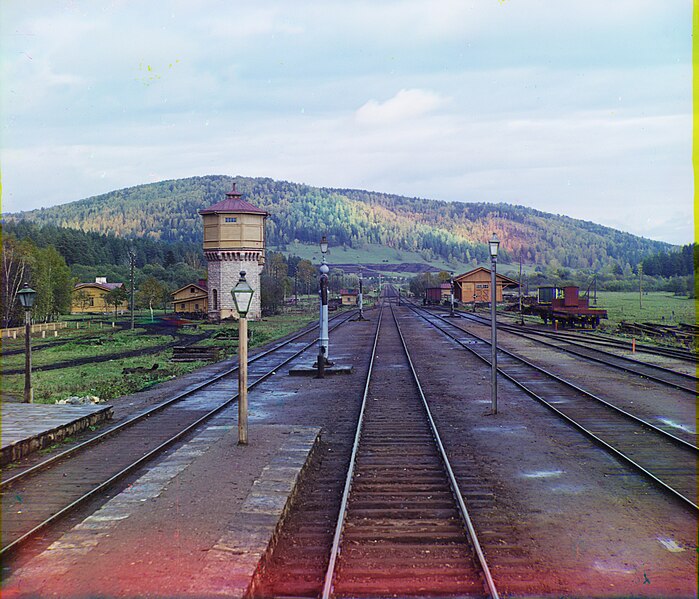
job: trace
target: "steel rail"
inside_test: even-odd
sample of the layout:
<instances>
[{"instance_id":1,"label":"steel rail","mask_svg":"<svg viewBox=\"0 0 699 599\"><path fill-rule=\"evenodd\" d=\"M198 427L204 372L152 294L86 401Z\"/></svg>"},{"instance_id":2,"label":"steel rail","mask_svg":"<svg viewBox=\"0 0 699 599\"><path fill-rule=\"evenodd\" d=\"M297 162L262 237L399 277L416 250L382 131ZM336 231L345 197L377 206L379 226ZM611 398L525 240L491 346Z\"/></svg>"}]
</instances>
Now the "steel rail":
<instances>
[{"instance_id":1,"label":"steel rail","mask_svg":"<svg viewBox=\"0 0 699 599\"><path fill-rule=\"evenodd\" d=\"M7 487L43 469L86 449L127 428L185 398L213 384L237 371L239 366L235 365L216 375L212 378L186 391L177 394L173 397L112 427L93 437L81 443L55 455L0 482L0 489ZM248 363L252 363L267 356L317 329L317 324L253 356ZM353 311L348 314L348 318L337 324L334 328L343 324L355 313ZM336 315L335 320L341 317Z\"/></svg>"},{"instance_id":2,"label":"steel rail","mask_svg":"<svg viewBox=\"0 0 699 599\"><path fill-rule=\"evenodd\" d=\"M604 405L611 410L621 414L626 417L662 435L669 437L672 441L683 445L690 449L699 452L699 447L682 439L663 429L625 410L614 405L609 402L545 369L514 353L502 348L498 348L500 352L528 366L533 368L547 376ZM450 322L445 322L462 332L467 334L482 342L489 344L489 341L470 332L465 330Z\"/></svg>"},{"instance_id":3,"label":"steel rail","mask_svg":"<svg viewBox=\"0 0 699 599\"><path fill-rule=\"evenodd\" d=\"M235 395L201 417L126 467L86 493L7 545L0 549L0 556L6 555L17 549L20 545L39 532L89 500L135 470L142 465L158 455L177 441L238 399L239 393ZM295 353L249 384L247 388L252 388L258 385L274 374L280 368L284 366L305 352L317 342L313 340ZM348 317L335 325L333 330L347 322L353 313L351 312ZM217 377L216 381L235 370L231 369L222 375ZM311 328L304 333L305 335L315 329ZM208 385L204 384L198 387L198 390ZM275 350L286 345L286 343L278 346Z\"/></svg>"},{"instance_id":4,"label":"steel rail","mask_svg":"<svg viewBox=\"0 0 699 599\"><path fill-rule=\"evenodd\" d=\"M605 366L633 374L696 396L697 392L697 387L692 388L645 373L623 365L606 362L602 358L586 355L578 351L536 338L537 335L548 336L544 333L540 334L536 332L523 332L519 330L514 330L510 325L499 325L498 327L513 335L562 351ZM696 385L699 381L697 377L652 364L646 364L630 358L595 348L588 347L583 344L565 339L560 342L583 348L611 358L629 362L642 368L648 368L693 381ZM461 319L469 320L473 319L468 315L459 315ZM485 326L490 324L483 322L477 322L477 324ZM444 315L439 318L445 319Z\"/></svg>"},{"instance_id":5,"label":"steel rail","mask_svg":"<svg viewBox=\"0 0 699 599\"><path fill-rule=\"evenodd\" d=\"M504 371L498 368L501 375L521 389L530 396L544 405L589 437L625 462L685 504L695 510L699 510L699 505L663 481L631 458L608 443L576 421L552 405L548 401ZM554 375L501 348L500 351L554 379L563 384L596 400L647 427L667 437L674 442L697 452L697 447L622 410ZM409 306L416 314L484 362L490 366L489 360L445 330L424 316L413 306ZM452 324L457 329L487 344L487 341Z\"/></svg>"},{"instance_id":6,"label":"steel rail","mask_svg":"<svg viewBox=\"0 0 699 599\"><path fill-rule=\"evenodd\" d=\"M340 544L346 516L347 508L356 462L356 457L358 450L371 378L376 352L384 306L382 302L377 322L376 330L360 410L359 416L344 488L331 548L329 561L325 576L321 595L321 599L329 599L331 595L336 563L340 552Z\"/></svg>"},{"instance_id":7,"label":"steel rail","mask_svg":"<svg viewBox=\"0 0 699 599\"><path fill-rule=\"evenodd\" d=\"M602 404L609 409L626 417L662 436L667 437L674 442L684 446L689 449L699 452L697 445L690 443L655 425L616 406L605 400L543 368L514 353L499 347L498 351L540 372L546 376ZM488 340L468 331L462 329L453 323L445 321L440 318L443 322L472 337L485 344L491 344ZM467 347L446 331L442 331L463 346ZM468 348L474 353L478 354L472 348Z\"/></svg>"},{"instance_id":8,"label":"steel rail","mask_svg":"<svg viewBox=\"0 0 699 599\"><path fill-rule=\"evenodd\" d=\"M682 349L663 346L654 346L641 343L635 345L636 350L645 353L666 357L674 358L679 360L696 364L697 360L696 353ZM586 341L592 344L616 347L622 349L631 349L631 343L620 339L608 338L599 333L586 332ZM564 331L538 330L534 334L555 338L566 339L570 339L572 336ZM477 314L466 312L456 312L462 316L467 316L472 319L481 319L486 326L490 321L484 317ZM510 327L515 328L517 325L510 323L504 323L504 327ZM510 315L505 313L503 315Z\"/></svg>"},{"instance_id":9,"label":"steel rail","mask_svg":"<svg viewBox=\"0 0 699 599\"><path fill-rule=\"evenodd\" d=\"M453 494L458 504L461 517L467 529L469 538L480 563L488 589L493 599L499 599L499 595L473 525L448 457L421 385L398 321L392 307L391 312L399 334L413 377L418 389L430 426L435 442L437 446L449 479Z\"/></svg>"},{"instance_id":10,"label":"steel rail","mask_svg":"<svg viewBox=\"0 0 699 599\"><path fill-rule=\"evenodd\" d=\"M533 363L520 356L502 348L497 348L500 352L539 371L549 377L589 397L594 400L603 404L610 409L619 413L658 433L671 439L675 442L685 445L694 450L698 450L697 446L684 440L661 428L628 412L587 391ZM490 344L490 341L460 327L440 315L434 315L443 322L476 339L486 344ZM413 304L408 305L423 318L429 322L434 326L425 316L418 312L425 309ZM447 332L443 331L458 343L478 355L476 352L462 344L458 339ZM564 351L566 349L553 346ZM535 340L546 345L550 345L540 341ZM642 376L647 376L633 372ZM697 393L693 389L692 393ZM526 335L522 335L527 339Z\"/></svg>"},{"instance_id":11,"label":"steel rail","mask_svg":"<svg viewBox=\"0 0 699 599\"><path fill-rule=\"evenodd\" d=\"M497 326L509 333L548 347L552 347L570 354L613 368L634 374L655 382L689 393L696 396L697 392L696 385L699 381L696 376L654 364L648 364L644 362L585 345L576 340L557 338L544 332L534 331L525 332L507 324L501 324ZM638 367L651 369L694 382L695 388L687 387L634 369L617 364L606 362L603 359L581 353L569 348L559 346L554 343L536 338L545 337L606 356L613 359L631 363ZM459 314L460 318L467 320L475 320L470 314ZM490 322L481 322L476 320L477 324L490 327Z\"/></svg>"}]
</instances>

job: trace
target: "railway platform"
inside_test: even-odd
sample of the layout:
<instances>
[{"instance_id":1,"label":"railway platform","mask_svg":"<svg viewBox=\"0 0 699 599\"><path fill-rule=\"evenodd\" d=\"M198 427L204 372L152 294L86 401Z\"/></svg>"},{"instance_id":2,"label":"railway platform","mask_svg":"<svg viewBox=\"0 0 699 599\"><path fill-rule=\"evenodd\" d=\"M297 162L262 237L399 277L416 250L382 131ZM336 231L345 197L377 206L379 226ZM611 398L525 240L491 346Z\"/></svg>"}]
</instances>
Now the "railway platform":
<instances>
[{"instance_id":1,"label":"railway platform","mask_svg":"<svg viewBox=\"0 0 699 599\"><path fill-rule=\"evenodd\" d=\"M172 451L96 510L65 531L42 551L11 570L4 568L3 595L23 597L49 596L74 597L87 591L89 596L142 595L243 597L254 582L256 573L275 540L297 489L297 484L318 445L320 428L310 426L270 425L256 428L255 444L240 446L235 443L235 425L229 420L219 419L185 444ZM89 557L89 567L75 567Z\"/></svg>"},{"instance_id":2,"label":"railway platform","mask_svg":"<svg viewBox=\"0 0 699 599\"><path fill-rule=\"evenodd\" d=\"M65 438L83 431L90 427L103 424L113 417L113 408L109 405L66 405L10 403L3 402L0 407L0 415L2 422L0 434L1 441L0 466L16 461L33 452L61 441Z\"/></svg>"}]
</instances>

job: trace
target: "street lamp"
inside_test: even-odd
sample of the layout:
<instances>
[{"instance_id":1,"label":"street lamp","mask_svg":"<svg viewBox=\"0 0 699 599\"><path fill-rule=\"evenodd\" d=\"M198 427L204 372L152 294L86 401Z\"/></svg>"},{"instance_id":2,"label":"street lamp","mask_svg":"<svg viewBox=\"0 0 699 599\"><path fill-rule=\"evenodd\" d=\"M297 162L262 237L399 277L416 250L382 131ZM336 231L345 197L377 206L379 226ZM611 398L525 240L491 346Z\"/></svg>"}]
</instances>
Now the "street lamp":
<instances>
[{"instance_id":1,"label":"street lamp","mask_svg":"<svg viewBox=\"0 0 699 599\"><path fill-rule=\"evenodd\" d=\"M31 310L35 302L37 292L29 287L27 282L24 286L17 294L20 302L25 311L25 374L24 397L24 403L33 403L33 389L31 379L32 360L31 357Z\"/></svg>"},{"instance_id":2,"label":"street lamp","mask_svg":"<svg viewBox=\"0 0 699 599\"><path fill-rule=\"evenodd\" d=\"M239 345L238 390L239 394L238 409L238 445L248 445L248 411L247 388L247 358L248 352L247 317L254 291L245 279L246 271L241 271L239 280L234 289L231 291L236 309L239 315Z\"/></svg>"},{"instance_id":3,"label":"street lamp","mask_svg":"<svg viewBox=\"0 0 699 599\"><path fill-rule=\"evenodd\" d=\"M497 298L496 289L496 269L498 248L500 243L494 232L492 237L489 241L489 248L491 259L491 287L490 291L491 311L491 404L492 414L497 414L497 339L496 316L496 302Z\"/></svg>"},{"instance_id":4,"label":"street lamp","mask_svg":"<svg viewBox=\"0 0 699 599\"><path fill-rule=\"evenodd\" d=\"M449 316L453 318L455 316L454 311L454 289L453 272L450 272L450 312Z\"/></svg>"},{"instance_id":5,"label":"street lamp","mask_svg":"<svg viewBox=\"0 0 699 599\"><path fill-rule=\"evenodd\" d=\"M329 350L328 319L328 276L329 268L326 263L326 254L328 250L328 243L326 235L323 235L320 242L320 247L322 255L322 262L319 269L320 273L319 281L320 309L318 350L317 367L318 371L317 378L324 378L325 365L330 365L328 360Z\"/></svg>"}]
</instances>

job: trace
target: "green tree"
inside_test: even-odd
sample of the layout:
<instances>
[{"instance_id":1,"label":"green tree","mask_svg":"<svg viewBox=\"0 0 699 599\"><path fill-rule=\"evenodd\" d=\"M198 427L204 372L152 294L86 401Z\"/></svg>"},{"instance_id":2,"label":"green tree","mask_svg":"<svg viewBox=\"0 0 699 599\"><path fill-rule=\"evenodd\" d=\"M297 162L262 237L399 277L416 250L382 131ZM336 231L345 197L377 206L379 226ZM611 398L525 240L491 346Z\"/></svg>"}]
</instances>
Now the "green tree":
<instances>
[{"instance_id":1,"label":"green tree","mask_svg":"<svg viewBox=\"0 0 699 599\"><path fill-rule=\"evenodd\" d=\"M116 287L105 294L104 299L106 304L114 307L114 313L115 319L119 308L127 299L128 295L126 288L122 285L118 287Z\"/></svg>"},{"instance_id":2,"label":"green tree","mask_svg":"<svg viewBox=\"0 0 699 599\"><path fill-rule=\"evenodd\" d=\"M296 269L297 279L301 289L305 290L305 294L310 294L310 292L317 276L317 270L309 260L302 259L297 264Z\"/></svg>"},{"instance_id":3,"label":"green tree","mask_svg":"<svg viewBox=\"0 0 699 599\"><path fill-rule=\"evenodd\" d=\"M152 322L154 318L153 305L163 305L167 302L169 295L168 289L157 278L150 276L140 286L139 290L136 295L136 300L139 305L149 308L151 315Z\"/></svg>"},{"instance_id":4,"label":"green tree","mask_svg":"<svg viewBox=\"0 0 699 599\"><path fill-rule=\"evenodd\" d=\"M20 321L20 308L17 299L17 293L28 279L29 273L29 268L28 264L30 252L28 242L21 243L15 237L4 235L2 241L2 326L6 328Z\"/></svg>"},{"instance_id":5,"label":"green tree","mask_svg":"<svg viewBox=\"0 0 699 599\"><path fill-rule=\"evenodd\" d=\"M32 281L37 292L37 298L33 313L36 319L54 319L60 314L70 312L73 284L70 270L61 254L52 245L45 248L36 248L32 253Z\"/></svg>"}]
</instances>

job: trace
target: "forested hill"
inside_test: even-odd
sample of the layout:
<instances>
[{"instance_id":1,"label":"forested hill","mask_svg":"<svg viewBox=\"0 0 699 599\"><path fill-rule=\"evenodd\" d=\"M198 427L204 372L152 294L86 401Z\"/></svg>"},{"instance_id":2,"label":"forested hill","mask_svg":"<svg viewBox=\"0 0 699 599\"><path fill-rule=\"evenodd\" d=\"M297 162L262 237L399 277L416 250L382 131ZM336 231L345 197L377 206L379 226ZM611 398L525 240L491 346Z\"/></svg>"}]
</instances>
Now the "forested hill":
<instances>
[{"instance_id":1,"label":"forested hill","mask_svg":"<svg viewBox=\"0 0 699 599\"><path fill-rule=\"evenodd\" d=\"M600 268L612 262L634 266L647 256L671 248L668 244L649 240L592 223L514 205L436 201L356 190L319 188L265 178L207 176L165 181L132 187L55 207L7 215L5 220L28 219L39 225L52 225L126 237L141 237L170 242L202 242L202 228L199 210L223 199L234 179L246 200L270 212L267 227L268 245L275 249L295 241L316 244L320 234L325 232L333 246L361 247L366 244L379 244L400 250L419 251L427 261L439 256L449 261L474 262L487 260L486 240L496 231L502 242L503 260L516 261L520 255L527 264L548 264L555 260L563 266L573 268Z\"/></svg>"}]
</instances>

